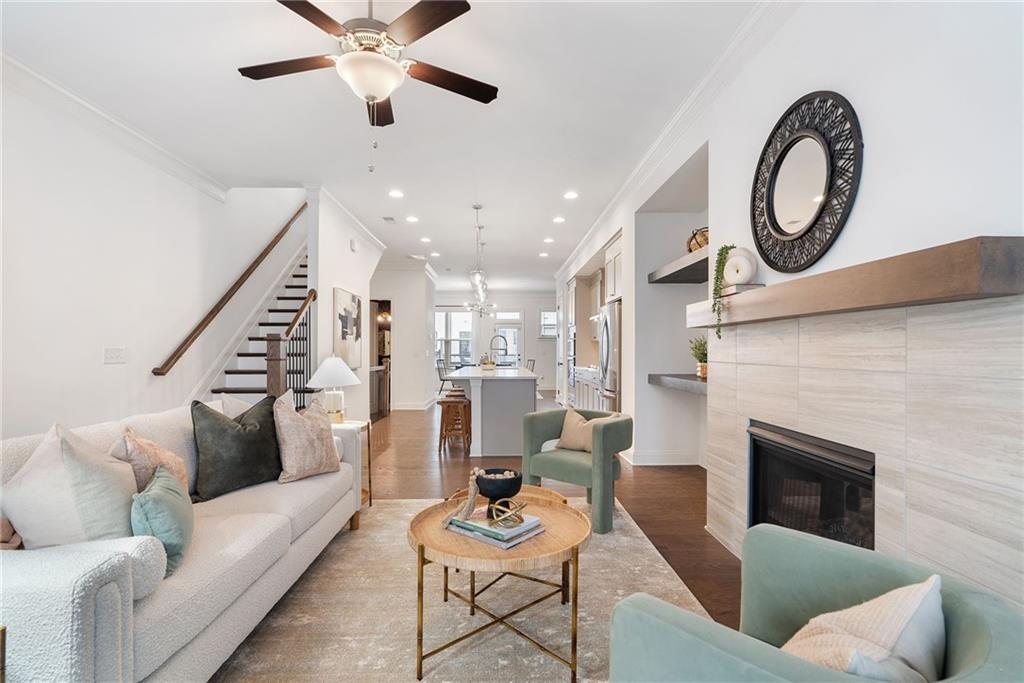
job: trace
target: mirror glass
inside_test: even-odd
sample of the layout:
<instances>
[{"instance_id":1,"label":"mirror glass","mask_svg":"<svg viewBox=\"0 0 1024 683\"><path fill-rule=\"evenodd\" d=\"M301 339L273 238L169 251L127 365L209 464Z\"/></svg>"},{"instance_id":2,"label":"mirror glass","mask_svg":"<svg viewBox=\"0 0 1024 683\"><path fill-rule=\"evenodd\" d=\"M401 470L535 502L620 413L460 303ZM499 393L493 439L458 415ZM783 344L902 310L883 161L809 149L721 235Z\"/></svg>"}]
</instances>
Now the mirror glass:
<instances>
[{"instance_id":1,"label":"mirror glass","mask_svg":"<svg viewBox=\"0 0 1024 683\"><path fill-rule=\"evenodd\" d=\"M778 168L772 197L775 219L779 227L787 234L795 234L801 232L815 219L820 205L824 198L828 181L828 168L826 151L817 140L811 137L804 137L790 147Z\"/></svg>"}]
</instances>

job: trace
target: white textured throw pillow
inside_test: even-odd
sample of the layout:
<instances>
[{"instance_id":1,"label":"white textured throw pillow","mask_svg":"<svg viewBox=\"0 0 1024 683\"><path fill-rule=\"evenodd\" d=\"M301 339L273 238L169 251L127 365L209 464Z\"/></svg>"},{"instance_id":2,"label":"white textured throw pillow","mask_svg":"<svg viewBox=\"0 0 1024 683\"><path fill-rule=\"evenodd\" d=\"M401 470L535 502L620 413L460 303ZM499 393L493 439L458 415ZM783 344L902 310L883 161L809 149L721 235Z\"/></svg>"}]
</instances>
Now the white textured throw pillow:
<instances>
[{"instance_id":1,"label":"white textured throw pillow","mask_svg":"<svg viewBox=\"0 0 1024 683\"><path fill-rule=\"evenodd\" d=\"M27 461L3 487L3 513L20 533L27 549L95 540L127 537L132 535L130 516L133 495L136 491L135 477L130 465L109 455L105 449L90 444L59 425L54 425Z\"/></svg>"},{"instance_id":2,"label":"white textured throw pillow","mask_svg":"<svg viewBox=\"0 0 1024 683\"><path fill-rule=\"evenodd\" d=\"M295 410L293 392L289 390L274 402L274 418L282 468L278 483L287 483L318 474L339 471L340 461L334 443L330 419L322 404L316 400L301 414Z\"/></svg>"},{"instance_id":3,"label":"white textured throw pillow","mask_svg":"<svg viewBox=\"0 0 1024 683\"><path fill-rule=\"evenodd\" d=\"M844 610L822 614L812 619L782 647L783 651L825 667L872 679L905 683L923 683L939 680L945 655L945 631L941 594L941 576L933 575L924 582L895 589L864 603Z\"/></svg>"}]
</instances>

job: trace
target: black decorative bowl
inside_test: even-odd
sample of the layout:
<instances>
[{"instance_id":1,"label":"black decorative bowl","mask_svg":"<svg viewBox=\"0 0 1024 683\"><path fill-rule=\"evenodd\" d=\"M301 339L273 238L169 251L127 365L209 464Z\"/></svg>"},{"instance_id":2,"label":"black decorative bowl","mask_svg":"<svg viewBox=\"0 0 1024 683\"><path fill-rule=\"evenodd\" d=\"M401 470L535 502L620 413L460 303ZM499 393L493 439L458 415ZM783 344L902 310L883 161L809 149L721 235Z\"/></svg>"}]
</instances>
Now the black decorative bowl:
<instances>
[{"instance_id":1,"label":"black decorative bowl","mask_svg":"<svg viewBox=\"0 0 1024 683\"><path fill-rule=\"evenodd\" d=\"M478 475L476 481L480 494L489 499L487 511L488 518L493 518L493 505L499 500L513 497L520 492L522 485L522 477L521 472L516 472L516 476L507 478L490 478ZM484 472L490 474L500 474L508 470L508 468L485 468Z\"/></svg>"}]
</instances>

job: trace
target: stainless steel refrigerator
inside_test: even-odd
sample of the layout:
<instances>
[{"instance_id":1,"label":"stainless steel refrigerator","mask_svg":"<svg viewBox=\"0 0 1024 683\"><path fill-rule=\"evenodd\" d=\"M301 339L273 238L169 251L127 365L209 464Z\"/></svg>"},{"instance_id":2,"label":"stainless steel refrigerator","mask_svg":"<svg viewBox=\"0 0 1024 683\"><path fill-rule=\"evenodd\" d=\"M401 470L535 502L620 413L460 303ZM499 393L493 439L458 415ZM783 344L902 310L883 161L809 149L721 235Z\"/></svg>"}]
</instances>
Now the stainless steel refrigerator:
<instances>
[{"instance_id":1,"label":"stainless steel refrigerator","mask_svg":"<svg viewBox=\"0 0 1024 683\"><path fill-rule=\"evenodd\" d=\"M600 383L602 402L602 409L610 411L620 411L620 387L621 335L621 301L614 301L602 307L600 315L599 354Z\"/></svg>"}]
</instances>

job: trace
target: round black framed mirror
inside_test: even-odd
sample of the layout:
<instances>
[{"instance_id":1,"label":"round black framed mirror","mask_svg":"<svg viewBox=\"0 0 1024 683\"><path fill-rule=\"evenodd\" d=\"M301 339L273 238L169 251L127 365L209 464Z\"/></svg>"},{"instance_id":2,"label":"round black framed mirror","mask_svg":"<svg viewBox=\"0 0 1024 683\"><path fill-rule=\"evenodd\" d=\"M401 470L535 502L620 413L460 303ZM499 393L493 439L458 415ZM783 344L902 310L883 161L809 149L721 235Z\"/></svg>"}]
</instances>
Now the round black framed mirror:
<instances>
[{"instance_id":1,"label":"round black framed mirror","mask_svg":"<svg viewBox=\"0 0 1024 683\"><path fill-rule=\"evenodd\" d=\"M859 185L863 144L856 114L846 99L834 92L820 91L803 96L782 115L765 144L755 174L751 198L751 223L756 245L761 256L770 267L781 272L795 272L808 268L828 250L844 226Z\"/></svg>"}]
</instances>

